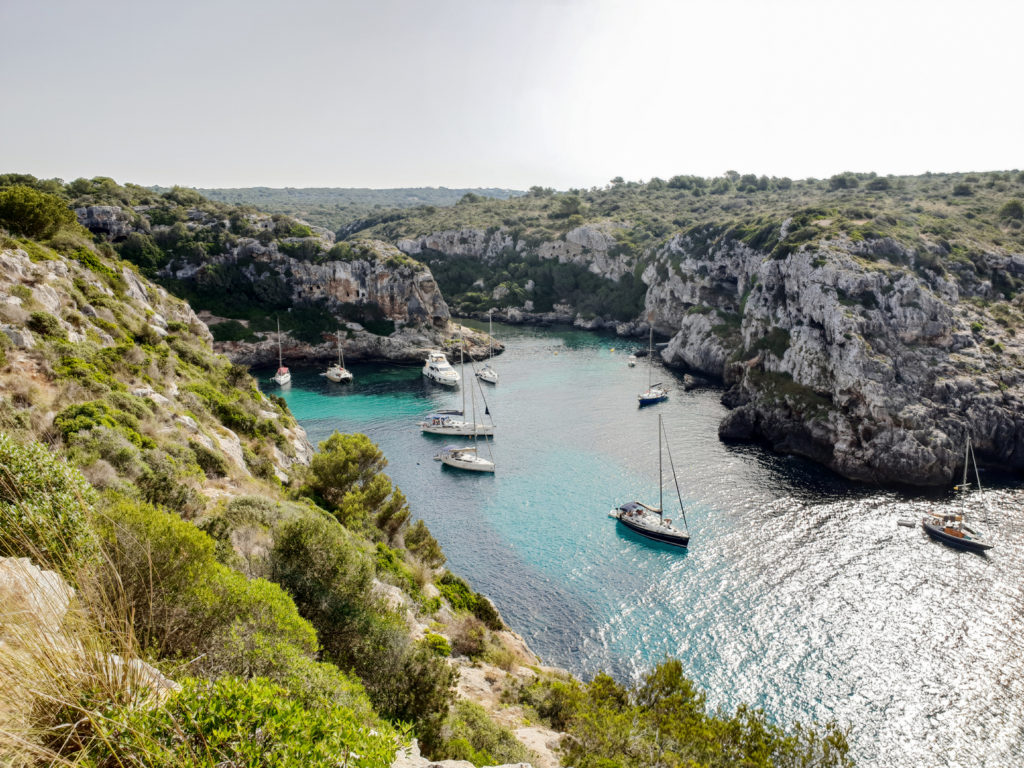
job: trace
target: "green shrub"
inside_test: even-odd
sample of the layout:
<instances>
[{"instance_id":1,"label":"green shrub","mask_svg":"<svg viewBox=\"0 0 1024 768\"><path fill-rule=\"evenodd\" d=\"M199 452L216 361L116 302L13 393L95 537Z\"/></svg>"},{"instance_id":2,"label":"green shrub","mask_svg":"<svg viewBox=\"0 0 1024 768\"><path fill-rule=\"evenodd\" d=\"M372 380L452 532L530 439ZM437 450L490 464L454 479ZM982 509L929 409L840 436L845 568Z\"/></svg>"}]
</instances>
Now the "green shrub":
<instances>
[{"instance_id":1,"label":"green shrub","mask_svg":"<svg viewBox=\"0 0 1024 768\"><path fill-rule=\"evenodd\" d=\"M432 568L437 568L443 565L446 559L440 546L429 530L424 520L417 520L404 532L404 544L410 553Z\"/></svg>"},{"instance_id":2,"label":"green shrub","mask_svg":"<svg viewBox=\"0 0 1024 768\"><path fill-rule=\"evenodd\" d=\"M70 405L54 417L54 426L66 441L79 432L99 427L106 427L117 431L138 447L154 448L155 444L151 439L141 434L138 430L139 425L136 417L129 413L112 407L105 401L97 400Z\"/></svg>"},{"instance_id":3,"label":"green shrub","mask_svg":"<svg viewBox=\"0 0 1024 768\"><path fill-rule=\"evenodd\" d=\"M1011 199L1002 206L998 213L1000 219L1009 220L1024 220L1024 203L1017 199Z\"/></svg>"},{"instance_id":4,"label":"green shrub","mask_svg":"<svg viewBox=\"0 0 1024 768\"><path fill-rule=\"evenodd\" d=\"M30 330L48 339L53 339L62 340L66 339L66 334L58 318L49 313L42 311L32 312L26 324Z\"/></svg>"},{"instance_id":5,"label":"green shrub","mask_svg":"<svg viewBox=\"0 0 1024 768\"><path fill-rule=\"evenodd\" d=\"M308 656L318 648L315 631L297 612L295 604L279 586L261 579L250 580L215 561L213 540L195 526L150 505L112 495L99 517L97 525L105 552L116 573L140 646L159 656L195 659L193 668L217 674L246 674L249 667L269 647L283 645Z\"/></svg>"},{"instance_id":6,"label":"green shrub","mask_svg":"<svg viewBox=\"0 0 1024 768\"><path fill-rule=\"evenodd\" d=\"M451 655L451 647L448 640L442 635L431 633L427 633L423 639L424 644L433 652L439 656L448 657Z\"/></svg>"},{"instance_id":7,"label":"green shrub","mask_svg":"<svg viewBox=\"0 0 1024 768\"><path fill-rule=\"evenodd\" d=\"M447 742L443 751L452 759L468 760L477 766L535 761L534 755L521 743L509 729L494 722L483 707L475 702L459 701L444 726L444 732Z\"/></svg>"},{"instance_id":8,"label":"green shrub","mask_svg":"<svg viewBox=\"0 0 1024 768\"><path fill-rule=\"evenodd\" d=\"M76 566L92 556L98 550L89 523L91 506L95 500L94 491L78 471L59 458L48 448L38 443L20 444L0 432L0 555L31 557L36 563L68 575L74 573Z\"/></svg>"},{"instance_id":9,"label":"green shrub","mask_svg":"<svg viewBox=\"0 0 1024 768\"><path fill-rule=\"evenodd\" d=\"M440 592L456 611L468 611L483 622L489 628L496 631L503 629L504 625L498 612L487 597L473 591L465 581L449 572L445 572L439 580L437 585Z\"/></svg>"},{"instance_id":10,"label":"green shrub","mask_svg":"<svg viewBox=\"0 0 1024 768\"><path fill-rule=\"evenodd\" d=\"M229 465L225 458L219 453L208 448L204 445L194 440L189 440L189 447L195 457L195 461L208 478L224 477L229 474Z\"/></svg>"},{"instance_id":11,"label":"green shrub","mask_svg":"<svg viewBox=\"0 0 1024 768\"><path fill-rule=\"evenodd\" d=\"M343 765L365 768L379 768L390 765L400 744L400 735L382 722L370 730L350 708L332 703L303 704L282 687L258 678L249 680L227 677L214 681L190 680L160 708L124 710L113 713L103 740L93 748L92 763L139 768L216 768L223 766L275 766L279 768L334 768Z\"/></svg>"},{"instance_id":12,"label":"green shrub","mask_svg":"<svg viewBox=\"0 0 1024 768\"><path fill-rule=\"evenodd\" d=\"M21 185L13 185L0 189L0 225L12 232L32 238L43 239L51 236L63 227L77 223L75 215L66 202L59 197Z\"/></svg>"},{"instance_id":13,"label":"green shrub","mask_svg":"<svg viewBox=\"0 0 1024 768\"><path fill-rule=\"evenodd\" d=\"M346 527L372 535L375 529L381 531L389 541L395 539L407 523L410 513L404 496L382 472L387 462L379 448L364 434L335 434L320 444L318 453L313 457L302 492L328 508Z\"/></svg>"},{"instance_id":14,"label":"green shrub","mask_svg":"<svg viewBox=\"0 0 1024 768\"><path fill-rule=\"evenodd\" d=\"M452 695L454 672L428 647L411 642L403 619L379 606L371 591L373 567L368 558L356 548L346 530L333 519L312 516L284 523L278 528L271 557L271 577L289 591L303 616L315 625L328 660L359 676L378 711L386 717L414 723L417 734L427 749L437 743L441 723Z\"/></svg>"},{"instance_id":15,"label":"green shrub","mask_svg":"<svg viewBox=\"0 0 1024 768\"><path fill-rule=\"evenodd\" d=\"M236 341L255 341L259 339L254 332L237 320L228 320L210 325L210 331L215 341L219 342Z\"/></svg>"}]
</instances>

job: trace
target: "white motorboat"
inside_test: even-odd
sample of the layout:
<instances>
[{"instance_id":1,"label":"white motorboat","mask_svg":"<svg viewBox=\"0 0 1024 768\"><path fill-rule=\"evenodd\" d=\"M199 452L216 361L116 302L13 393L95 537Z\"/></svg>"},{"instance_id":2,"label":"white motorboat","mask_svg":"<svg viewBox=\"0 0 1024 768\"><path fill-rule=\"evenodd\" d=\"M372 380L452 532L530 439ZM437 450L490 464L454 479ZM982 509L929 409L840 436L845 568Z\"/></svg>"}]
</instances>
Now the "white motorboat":
<instances>
[{"instance_id":1,"label":"white motorboat","mask_svg":"<svg viewBox=\"0 0 1024 768\"><path fill-rule=\"evenodd\" d=\"M493 309L489 313L489 325L488 360L476 373L477 378L487 383L496 385L499 380L499 376L496 370L491 367L490 362L493 355L492 340L493 342Z\"/></svg>"},{"instance_id":2,"label":"white motorboat","mask_svg":"<svg viewBox=\"0 0 1024 768\"><path fill-rule=\"evenodd\" d=\"M689 540L688 531L675 526L671 519L664 517L663 507L662 468L662 436L665 430L659 414L658 429L659 455L659 506L655 508L638 501L628 502L609 512L609 516L617 519L626 527L636 533L647 538L680 547L687 547ZM685 513L666 435L665 447L668 453L681 513L686 528Z\"/></svg>"},{"instance_id":3,"label":"white motorboat","mask_svg":"<svg viewBox=\"0 0 1024 768\"><path fill-rule=\"evenodd\" d=\"M434 459L454 468L482 472L495 472L494 462L479 456L476 447L468 447L446 446L442 451L435 455Z\"/></svg>"},{"instance_id":4,"label":"white motorboat","mask_svg":"<svg viewBox=\"0 0 1024 768\"><path fill-rule=\"evenodd\" d=\"M345 368L344 363L343 351L341 344L341 333L339 329L337 334L338 350L338 362L330 367L322 374L331 381L337 383L344 383L351 382L354 378L353 374Z\"/></svg>"},{"instance_id":5,"label":"white motorboat","mask_svg":"<svg viewBox=\"0 0 1024 768\"><path fill-rule=\"evenodd\" d=\"M429 352L422 371L423 375L434 382L447 386L458 386L460 379L459 373L452 368L443 352L438 350L432 350Z\"/></svg>"},{"instance_id":6,"label":"white motorboat","mask_svg":"<svg viewBox=\"0 0 1024 768\"><path fill-rule=\"evenodd\" d=\"M280 328L279 317L277 323L277 338L279 353L279 367L272 379L276 383L280 386L284 386L291 383L291 375L289 369L283 365L283 361Z\"/></svg>"}]
</instances>

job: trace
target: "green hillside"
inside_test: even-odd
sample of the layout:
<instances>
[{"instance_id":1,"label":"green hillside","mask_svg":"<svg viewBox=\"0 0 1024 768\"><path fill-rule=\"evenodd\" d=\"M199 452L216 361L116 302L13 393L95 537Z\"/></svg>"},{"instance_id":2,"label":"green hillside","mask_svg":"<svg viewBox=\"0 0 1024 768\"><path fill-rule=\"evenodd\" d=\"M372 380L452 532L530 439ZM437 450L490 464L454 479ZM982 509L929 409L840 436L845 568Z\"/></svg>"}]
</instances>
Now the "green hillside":
<instances>
[{"instance_id":1,"label":"green hillside","mask_svg":"<svg viewBox=\"0 0 1024 768\"><path fill-rule=\"evenodd\" d=\"M196 190L205 197L213 201L245 206L252 206L266 212L286 214L332 230L338 230L384 209L402 209L419 206L445 207L453 205L467 195L498 199L506 199L523 194L521 191L497 188L476 188L454 189L435 187L375 189L365 188L285 188L252 187L248 188L201 188ZM164 192L169 190L157 187L155 191Z\"/></svg>"}]
</instances>

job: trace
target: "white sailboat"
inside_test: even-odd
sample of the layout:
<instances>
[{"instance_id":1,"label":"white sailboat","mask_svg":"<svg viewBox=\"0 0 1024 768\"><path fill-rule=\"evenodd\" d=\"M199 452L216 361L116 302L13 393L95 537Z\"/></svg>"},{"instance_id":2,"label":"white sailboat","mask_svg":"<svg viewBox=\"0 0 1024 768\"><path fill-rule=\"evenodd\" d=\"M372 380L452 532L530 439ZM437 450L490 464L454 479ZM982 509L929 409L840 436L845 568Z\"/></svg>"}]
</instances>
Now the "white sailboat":
<instances>
[{"instance_id":1,"label":"white sailboat","mask_svg":"<svg viewBox=\"0 0 1024 768\"><path fill-rule=\"evenodd\" d=\"M473 446L447 446L433 457L434 459L454 468L471 471L492 473L496 470L493 458L485 458L479 455L477 444L475 398L471 390L470 396L473 430ZM490 451L486 436L483 437L484 446L490 457Z\"/></svg>"},{"instance_id":2,"label":"white sailboat","mask_svg":"<svg viewBox=\"0 0 1024 768\"><path fill-rule=\"evenodd\" d=\"M279 354L279 366L275 374L271 379L280 386L284 386L291 383L291 375L289 369L283 365L280 325L278 317L277 322L277 338Z\"/></svg>"},{"instance_id":3,"label":"white sailboat","mask_svg":"<svg viewBox=\"0 0 1024 768\"><path fill-rule=\"evenodd\" d=\"M663 492L662 437L665 431L660 413L658 423L659 467L659 503L656 508L638 501L628 502L609 512L609 516L617 519L625 526L641 536L675 546L686 547L689 541L688 526L685 519L685 513L668 442L665 433L665 447L668 453L681 513L685 529L680 529L673 525L672 520L664 517Z\"/></svg>"},{"instance_id":4,"label":"white sailboat","mask_svg":"<svg viewBox=\"0 0 1024 768\"><path fill-rule=\"evenodd\" d=\"M499 380L498 372L491 367L490 362L493 355L492 343L493 339L493 309L489 311L489 326L488 357L487 361L480 370L476 371L477 378L484 382L496 385Z\"/></svg>"},{"instance_id":5,"label":"white sailboat","mask_svg":"<svg viewBox=\"0 0 1024 768\"><path fill-rule=\"evenodd\" d=\"M475 417L475 406L473 410L473 421L465 421L466 399L466 387L462 391L462 410L452 410L436 411L429 414L417 424L424 433L459 436L480 435L494 435L494 424L477 423ZM463 343L460 337L460 364L463 379L465 376Z\"/></svg>"},{"instance_id":6,"label":"white sailboat","mask_svg":"<svg viewBox=\"0 0 1024 768\"><path fill-rule=\"evenodd\" d=\"M326 376L330 381L338 383L346 383L352 381L354 378L353 374L345 368L341 340L341 330L337 331L338 355L338 362L330 367L322 375Z\"/></svg>"},{"instance_id":7,"label":"white sailboat","mask_svg":"<svg viewBox=\"0 0 1024 768\"><path fill-rule=\"evenodd\" d=\"M668 400L668 389L661 383L652 384L653 366L653 327L651 327L649 333L649 350L648 354L649 362L648 370L649 368L648 386L647 390L638 395L638 399L640 407Z\"/></svg>"}]
</instances>

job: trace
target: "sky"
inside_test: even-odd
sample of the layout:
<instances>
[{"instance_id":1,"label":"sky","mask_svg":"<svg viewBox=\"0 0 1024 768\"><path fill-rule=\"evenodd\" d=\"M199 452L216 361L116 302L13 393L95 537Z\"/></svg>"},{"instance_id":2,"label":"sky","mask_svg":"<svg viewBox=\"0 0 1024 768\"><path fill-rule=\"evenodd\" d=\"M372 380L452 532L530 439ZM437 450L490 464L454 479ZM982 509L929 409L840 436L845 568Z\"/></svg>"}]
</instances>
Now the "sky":
<instances>
[{"instance_id":1,"label":"sky","mask_svg":"<svg viewBox=\"0 0 1024 768\"><path fill-rule=\"evenodd\" d=\"M128 183L205 187L271 186L583 188L606 185L614 176L636 181L682 174L718 176L728 170L793 178L824 177L847 170L893 174L1024 168L1023 2L876 0L386 0L178 0L164 3L61 0L0 0L0 171L70 179L103 175Z\"/></svg>"}]
</instances>

